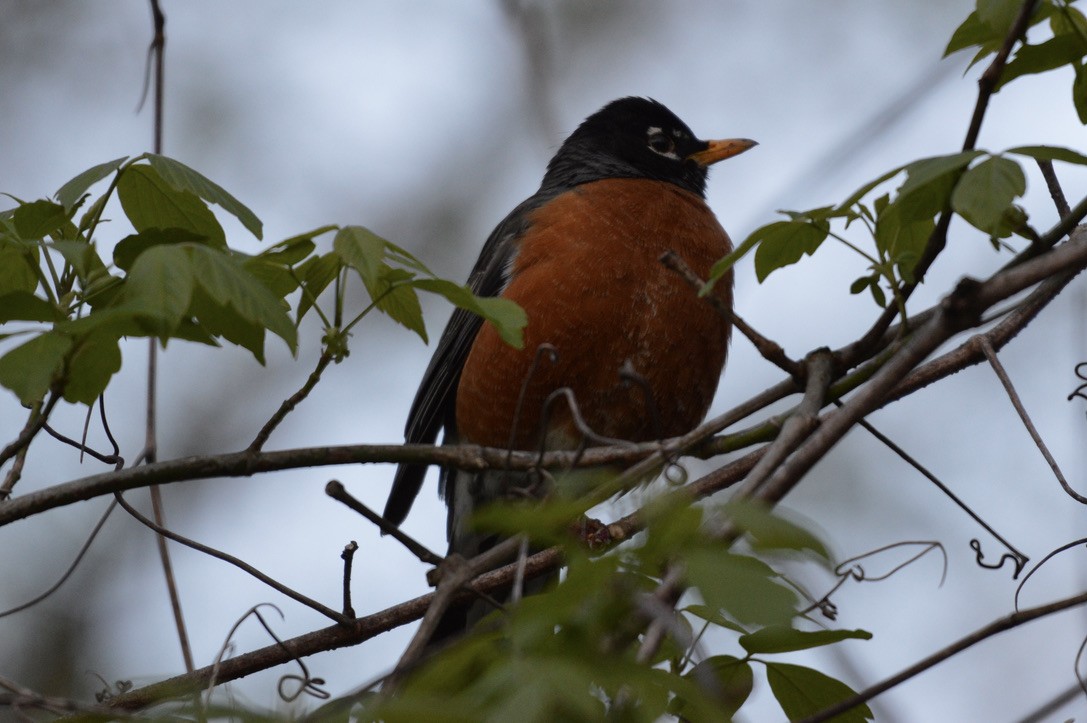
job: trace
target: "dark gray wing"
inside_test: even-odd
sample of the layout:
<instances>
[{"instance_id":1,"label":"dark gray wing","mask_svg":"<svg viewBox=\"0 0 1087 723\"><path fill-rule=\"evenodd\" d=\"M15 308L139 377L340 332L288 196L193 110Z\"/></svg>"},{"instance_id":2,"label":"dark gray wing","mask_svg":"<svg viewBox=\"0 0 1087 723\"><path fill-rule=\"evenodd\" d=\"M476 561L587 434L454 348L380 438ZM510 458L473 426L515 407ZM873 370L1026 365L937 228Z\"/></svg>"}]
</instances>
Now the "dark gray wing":
<instances>
[{"instance_id":1,"label":"dark gray wing","mask_svg":"<svg viewBox=\"0 0 1087 723\"><path fill-rule=\"evenodd\" d=\"M446 326L412 404L405 428L406 443L433 444L444 427L446 437L455 434L456 392L462 369L482 322L476 314L457 308ZM508 267L518 247L518 238L528 227L527 215L551 196L538 193L520 204L495 229L488 238L468 280L468 285L475 294L481 296L498 296L508 282ZM426 464L400 464L383 514L387 520L398 525L404 520L421 488L427 468Z\"/></svg>"}]
</instances>

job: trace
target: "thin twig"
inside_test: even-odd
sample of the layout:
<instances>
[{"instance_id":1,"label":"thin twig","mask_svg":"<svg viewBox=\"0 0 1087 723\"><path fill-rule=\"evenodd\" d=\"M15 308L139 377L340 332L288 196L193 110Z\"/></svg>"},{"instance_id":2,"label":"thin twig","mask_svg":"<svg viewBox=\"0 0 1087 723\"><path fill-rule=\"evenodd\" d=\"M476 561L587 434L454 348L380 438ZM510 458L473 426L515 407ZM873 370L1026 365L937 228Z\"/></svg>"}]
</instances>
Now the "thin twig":
<instances>
[{"instance_id":1,"label":"thin twig","mask_svg":"<svg viewBox=\"0 0 1087 723\"><path fill-rule=\"evenodd\" d=\"M107 508L103 513L68 568L50 588L26 602L4 611L0 612L0 619L32 607L50 596L67 581L83 559L98 534L117 505L116 501L111 501Z\"/></svg>"},{"instance_id":2,"label":"thin twig","mask_svg":"<svg viewBox=\"0 0 1087 723\"><path fill-rule=\"evenodd\" d=\"M53 409L60 399L60 394L55 391L51 391L44 404L38 403L33 406L24 427L14 441L7 445L0 453L0 466L28 448L33 439L47 421ZM0 489L0 501L7 499L10 495L14 485L18 480L20 474L17 470L13 476L10 472Z\"/></svg>"},{"instance_id":3,"label":"thin twig","mask_svg":"<svg viewBox=\"0 0 1087 723\"><path fill-rule=\"evenodd\" d=\"M942 493L963 510L1011 553L1015 567L1012 577L1017 579L1023 568L1030 558L1013 546L1002 536L998 533L934 474L912 456L863 418L858 424L889 449L940 489ZM980 562L980 542L978 548Z\"/></svg>"},{"instance_id":4,"label":"thin twig","mask_svg":"<svg viewBox=\"0 0 1087 723\"><path fill-rule=\"evenodd\" d=\"M341 558L344 562L343 581L343 614L352 619L356 617L351 598L351 588L352 568L353 558L359 547L358 543L352 539L345 547L341 554Z\"/></svg>"},{"instance_id":5,"label":"thin twig","mask_svg":"<svg viewBox=\"0 0 1087 723\"><path fill-rule=\"evenodd\" d=\"M1039 434L1024 406L1010 378L989 341L983 335L979 339L980 346L994 371L1004 387L1009 398L1025 427L1062 487L1067 494L1081 504L1087 504L1087 497L1075 491L1067 481L1058 464Z\"/></svg>"},{"instance_id":6,"label":"thin twig","mask_svg":"<svg viewBox=\"0 0 1087 723\"><path fill-rule=\"evenodd\" d=\"M1054 169L1052 161L1045 159L1036 159L1036 162L1045 180L1052 199L1054 203L1059 216L1064 217L1070 215L1071 210L1066 197Z\"/></svg>"},{"instance_id":7,"label":"thin twig","mask_svg":"<svg viewBox=\"0 0 1087 723\"><path fill-rule=\"evenodd\" d=\"M261 429L247 449L252 453L261 450L273 432L288 414L295 409L297 405L306 398L319 381L324 370L333 359L333 355L326 346L322 352L315 367L302 387L283 402L275 413Z\"/></svg>"},{"instance_id":8,"label":"thin twig","mask_svg":"<svg viewBox=\"0 0 1087 723\"><path fill-rule=\"evenodd\" d=\"M795 378L803 371L802 364L788 357L781 346L760 334L743 320L733 309L716 296L711 294L704 297L724 320L730 323L748 339L765 359ZM682 276L696 292L704 287L705 282L697 276L683 258L673 251L670 250L661 255L660 260L663 265Z\"/></svg>"},{"instance_id":9,"label":"thin twig","mask_svg":"<svg viewBox=\"0 0 1087 723\"><path fill-rule=\"evenodd\" d=\"M423 563L436 566L442 563L444 558L430 550L377 513L347 492L342 483L337 480L330 480L326 485L325 491L326 495L350 508L364 517L379 528L383 534L389 535L399 542Z\"/></svg>"},{"instance_id":10,"label":"thin twig","mask_svg":"<svg viewBox=\"0 0 1087 723\"><path fill-rule=\"evenodd\" d=\"M352 620L344 615L282 584L245 562L228 554L185 537L155 523L141 514L126 501L118 492L114 497L126 511L138 521L162 536L235 566L288 597L319 612L329 618L343 625L350 625Z\"/></svg>"}]
</instances>

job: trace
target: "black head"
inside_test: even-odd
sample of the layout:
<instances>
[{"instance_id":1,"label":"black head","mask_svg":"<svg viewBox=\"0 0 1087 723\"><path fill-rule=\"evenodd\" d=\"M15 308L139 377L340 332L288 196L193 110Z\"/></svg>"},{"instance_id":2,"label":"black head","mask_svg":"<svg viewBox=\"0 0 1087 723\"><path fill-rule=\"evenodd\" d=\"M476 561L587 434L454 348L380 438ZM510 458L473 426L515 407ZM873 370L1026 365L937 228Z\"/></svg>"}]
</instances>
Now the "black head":
<instances>
[{"instance_id":1,"label":"black head","mask_svg":"<svg viewBox=\"0 0 1087 723\"><path fill-rule=\"evenodd\" d=\"M559 190L594 181L612 178L648 178L669 182L704 197L708 165L742 152L755 145L754 141L739 139L720 141L704 141L697 138L687 125L662 104L652 99L627 97L612 102L586 119L566 140L549 164L541 188L548 190Z\"/></svg>"}]
</instances>

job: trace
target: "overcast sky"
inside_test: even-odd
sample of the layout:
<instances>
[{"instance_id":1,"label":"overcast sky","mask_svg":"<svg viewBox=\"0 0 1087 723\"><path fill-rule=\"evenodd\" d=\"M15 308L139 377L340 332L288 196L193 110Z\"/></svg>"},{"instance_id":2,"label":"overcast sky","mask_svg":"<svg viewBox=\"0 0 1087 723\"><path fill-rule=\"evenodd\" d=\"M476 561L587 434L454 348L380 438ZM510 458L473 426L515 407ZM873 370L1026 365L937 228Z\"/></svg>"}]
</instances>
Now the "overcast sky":
<instances>
[{"instance_id":1,"label":"overcast sky","mask_svg":"<svg viewBox=\"0 0 1087 723\"><path fill-rule=\"evenodd\" d=\"M702 137L752 137L760 147L714 168L707 197L735 241L775 218L775 211L833 203L891 166L959 149L976 96L977 68L964 75L965 57L938 62L948 36L973 5L967 0L828 0L633 2L324 2L164 0L167 24L165 151L202 171L250 206L265 221L265 244L328 223L361 223L414 252L443 276L463 280L492 226L537 187L548 159L578 121L615 97L646 94L667 104ZM863 687L885 678L1013 608L1011 574L978 569L967 541L978 536L988 554L999 557L1000 547L921 477L859 431L849 436L785 503L812 522L841 559L900 540L941 540L948 549L949 574L941 588L939 562L927 560L883 583L842 590L840 626L871 629L876 639L794 657ZM50 195L71 176L96 163L151 149L152 115L137 113L152 22L145 2L9 2L0 14L0 190L27 199ZM355 608L365 615L427 590L419 564L321 492L332 475L374 508L383 505L393 468L375 465L173 485L164 489L171 527L246 560L329 605L338 605L342 545L356 539ZM118 513L73 579L45 605L0 621L0 672L51 693L87 696L101 685L87 671L140 684L182 671L152 536ZM1077 507L1060 492L990 371L977 367L873 416L872 421L922 460L1033 560L1082 534ZM267 369L242 352L171 344L160 364L160 459L241 449L280 402L303 383L319 353L320 328L304 326L297 360L272 338ZM1016 720L1074 683L1072 664L1086 626L1075 611L990 641L878 699L881 720ZM396 441L430 351L414 336L377 317L358 326L350 354L272 438L269 448ZM865 261L841 247L757 284L748 259L737 268L737 311L796 358L821 345L838 346L862 334L878 311L867 297L850 297L847 285L865 272ZM1085 357L1082 280L1001 355L1043 435L1076 484L1083 464L1084 407L1064 400L1078 382L1071 371ZM211 663L235 619L256 602L274 601L285 611L276 631L288 638L327 623L230 568L181 548L174 559L198 666ZM106 503L99 499L0 529L0 609L43 590L66 567ZM993 151L1032 142L1084 147L1084 133L1069 103L1069 73L1018 82L994 97L979 146ZM337 695L389 668L411 632L401 629L364 645L307 661ZM983 277L1004 262L981 235L956 222L946 254L915 301L917 308L938 298L964 272ZM112 425L130 459L142 445L145 344L132 343L108 400ZM781 378L739 337L713 409L720 412ZM18 494L102 470L43 438L32 449ZM1025 591L1024 604L1043 603L1083 589L1082 554L1074 551L1042 572ZM444 509L428 485L404 528L436 550L444 550ZM1026 167L1030 184L1024 204L1040 229L1055 216L1035 167ZM233 685L248 701L272 708L277 670ZM0 440L12 439L24 420L12 396L0 397ZM62 645L70 650L67 690L44 672ZM246 623L235 638L237 653L269 643L256 625ZM760 684L748 720L774 719L776 707ZM255 251L262 246L230 219L223 219L232 246ZM106 248L129 232L118 208L99 239ZM1087 192L1085 174L1059 167L1072 202ZM60 409L56 426L78 437L84 410ZM425 300L432 338L450 312L444 303ZM1079 699L1061 713L1084 715L1087 705Z\"/></svg>"}]
</instances>

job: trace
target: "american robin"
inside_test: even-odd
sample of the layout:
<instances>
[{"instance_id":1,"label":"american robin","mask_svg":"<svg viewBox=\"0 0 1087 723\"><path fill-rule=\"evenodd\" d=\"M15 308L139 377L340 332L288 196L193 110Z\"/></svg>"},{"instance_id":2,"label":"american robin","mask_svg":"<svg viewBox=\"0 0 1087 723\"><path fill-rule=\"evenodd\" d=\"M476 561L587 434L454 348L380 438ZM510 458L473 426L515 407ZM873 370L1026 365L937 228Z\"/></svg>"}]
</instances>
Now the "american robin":
<instances>
[{"instance_id":1,"label":"american robin","mask_svg":"<svg viewBox=\"0 0 1087 723\"><path fill-rule=\"evenodd\" d=\"M732 250L730 239L704 200L708 165L751 149L755 142L745 139L702 141L664 105L649 99L630 97L613 101L586 119L565 141L549 163L539 190L511 212L488 237L468 283L476 295L506 297L525 309L528 319L522 350L504 344L493 327L467 311L456 309L443 333L410 410L404 434L408 443L433 443L442 429L444 443L467 443L520 450L577 448L585 439L574 410L598 438L644 441L676 436L691 430L706 416L726 358L731 327L686 280L660 262L663 253L674 250L699 277L706 278L713 263ZM449 508L447 530L451 552L473 557L494 542L472 531L466 523L473 510L525 483L509 472L468 473L442 469L439 489ZM407 464L399 466L383 516L396 525L402 523L422 485L427 466ZM730 277L715 285L713 293L724 303L732 304ZM570 390L563 401L544 405L557 389Z\"/></svg>"}]
</instances>

